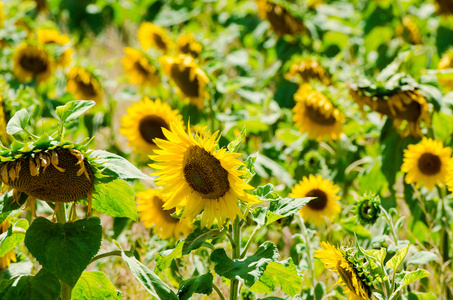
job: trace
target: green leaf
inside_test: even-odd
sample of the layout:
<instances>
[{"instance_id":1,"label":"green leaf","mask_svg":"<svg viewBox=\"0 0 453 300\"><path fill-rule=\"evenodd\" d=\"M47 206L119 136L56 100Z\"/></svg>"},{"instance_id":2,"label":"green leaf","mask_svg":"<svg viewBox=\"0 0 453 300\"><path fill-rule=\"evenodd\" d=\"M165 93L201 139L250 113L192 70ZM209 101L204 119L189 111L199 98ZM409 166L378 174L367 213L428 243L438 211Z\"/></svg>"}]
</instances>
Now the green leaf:
<instances>
[{"instance_id":1,"label":"green leaf","mask_svg":"<svg viewBox=\"0 0 453 300\"><path fill-rule=\"evenodd\" d=\"M31 253L42 265L45 268L59 279L71 287L74 287L81 274L85 270L93 256L97 253L100 248L102 237L102 227L100 223L100 219L96 217L78 220L72 223L61 224L52 222L43 217L37 217L33 222L27 231L25 238L25 245Z\"/></svg>"},{"instance_id":2,"label":"green leaf","mask_svg":"<svg viewBox=\"0 0 453 300\"><path fill-rule=\"evenodd\" d=\"M177 295L180 300L188 300L194 293L210 295L212 293L213 275L210 273L208 273L203 275L191 278L187 280L183 280L180 285Z\"/></svg>"},{"instance_id":3,"label":"green leaf","mask_svg":"<svg viewBox=\"0 0 453 300\"><path fill-rule=\"evenodd\" d=\"M40 300L44 299L49 300L58 300L61 290L60 283L58 279L44 268L43 268L34 276L21 276L11 279L7 286L0 291L0 300Z\"/></svg>"},{"instance_id":4,"label":"green leaf","mask_svg":"<svg viewBox=\"0 0 453 300\"><path fill-rule=\"evenodd\" d=\"M140 262L136 258L130 254L126 254L123 250L118 242L114 240L114 243L121 249L122 253L122 258L127 264L129 268L134 276L147 290L151 295L159 299L166 300L178 300L178 298L174 292L154 273Z\"/></svg>"},{"instance_id":5,"label":"green leaf","mask_svg":"<svg viewBox=\"0 0 453 300\"><path fill-rule=\"evenodd\" d=\"M255 159L256 161L256 156L249 156L244 163L244 165L242 165L238 168L240 171L245 170L246 172L245 174L241 175L241 179L245 181L247 184L256 174L254 165Z\"/></svg>"},{"instance_id":6,"label":"green leaf","mask_svg":"<svg viewBox=\"0 0 453 300\"><path fill-rule=\"evenodd\" d=\"M184 241L184 245L182 249L182 254L185 255L189 254L192 251L197 249L201 247L206 240L211 240L215 238L217 238L225 234L225 231L224 231L217 229L209 229L205 228L201 229L198 226Z\"/></svg>"},{"instance_id":7,"label":"green leaf","mask_svg":"<svg viewBox=\"0 0 453 300\"><path fill-rule=\"evenodd\" d=\"M134 192L127 182L120 179L116 179L107 183L100 183L95 185L92 200L93 209L110 216L117 217L127 217L137 222L137 213Z\"/></svg>"},{"instance_id":8,"label":"green leaf","mask_svg":"<svg viewBox=\"0 0 453 300\"><path fill-rule=\"evenodd\" d=\"M123 298L121 292L117 291L115 287L111 282L107 276L103 272L95 271L88 271L83 273L77 282L72 291L72 300L90 300L117 299L119 300Z\"/></svg>"},{"instance_id":9,"label":"green leaf","mask_svg":"<svg viewBox=\"0 0 453 300\"><path fill-rule=\"evenodd\" d=\"M406 286L407 286L412 283L425 277L427 277L431 274L427 271L422 269L421 270L413 271L406 274L405 275L403 281L403 285Z\"/></svg>"},{"instance_id":10,"label":"green leaf","mask_svg":"<svg viewBox=\"0 0 453 300\"><path fill-rule=\"evenodd\" d=\"M261 227L266 226L282 218L287 217L299 212L300 209L313 199L312 197L307 197L303 198L280 198L274 201L271 201L268 208L262 207L258 207L254 208L251 214L252 219Z\"/></svg>"},{"instance_id":11,"label":"green leaf","mask_svg":"<svg viewBox=\"0 0 453 300\"><path fill-rule=\"evenodd\" d=\"M171 249L160 252L156 254L156 266L154 270L155 274L160 274L163 270L170 266L171 262L176 258L180 258L182 255L183 247L184 243L182 241L178 241L176 246L175 249Z\"/></svg>"},{"instance_id":12,"label":"green leaf","mask_svg":"<svg viewBox=\"0 0 453 300\"><path fill-rule=\"evenodd\" d=\"M103 174L114 177L112 178L117 180L117 178L125 180L138 179L142 179L149 180L152 178L147 175L143 174L138 168L133 165L126 159L118 155L102 150L95 150L90 153L89 157L95 157L97 163L100 163L104 167Z\"/></svg>"},{"instance_id":13,"label":"green leaf","mask_svg":"<svg viewBox=\"0 0 453 300\"><path fill-rule=\"evenodd\" d=\"M340 223L343 228L348 231L352 234L355 235L360 238L365 239L370 239L372 238L372 234L364 227L358 223L357 222L357 221L352 218L348 220L341 220Z\"/></svg>"},{"instance_id":14,"label":"green leaf","mask_svg":"<svg viewBox=\"0 0 453 300\"><path fill-rule=\"evenodd\" d=\"M300 288L302 284L302 279L297 272L296 267L293 262L291 258L281 262L270 262L267 266L264 272L257 282L254 283L250 290L261 293L270 293L274 292L279 284L284 293L292 297L300 292Z\"/></svg>"},{"instance_id":15,"label":"green leaf","mask_svg":"<svg viewBox=\"0 0 453 300\"><path fill-rule=\"evenodd\" d=\"M377 259L378 263L379 261L382 266L384 261L384 260L386 256L386 252L385 248L381 248L380 250L369 250L363 251L367 254Z\"/></svg>"},{"instance_id":16,"label":"green leaf","mask_svg":"<svg viewBox=\"0 0 453 300\"><path fill-rule=\"evenodd\" d=\"M408 300L437 300L438 298L432 292L430 293L412 292L410 292L408 298Z\"/></svg>"},{"instance_id":17,"label":"green leaf","mask_svg":"<svg viewBox=\"0 0 453 300\"><path fill-rule=\"evenodd\" d=\"M439 259L439 257L435 254L431 252L427 251L421 251L419 252L414 254L408 264L415 264L413 265L425 264L432 261Z\"/></svg>"},{"instance_id":18,"label":"green leaf","mask_svg":"<svg viewBox=\"0 0 453 300\"><path fill-rule=\"evenodd\" d=\"M5 232L0 235L0 258L6 254L10 251L16 246L22 243L25 237L26 230L28 229L29 225L27 219L19 219L16 223Z\"/></svg>"},{"instance_id":19,"label":"green leaf","mask_svg":"<svg viewBox=\"0 0 453 300\"><path fill-rule=\"evenodd\" d=\"M14 115L9 121L7 124L6 128L6 132L11 135L23 131L28 123L30 118L28 111L24 108L14 114Z\"/></svg>"},{"instance_id":20,"label":"green leaf","mask_svg":"<svg viewBox=\"0 0 453 300\"><path fill-rule=\"evenodd\" d=\"M246 132L245 125L239 134L238 134L234 140L227 145L227 147L228 151L233 152L237 152L242 142L246 135Z\"/></svg>"},{"instance_id":21,"label":"green leaf","mask_svg":"<svg viewBox=\"0 0 453 300\"><path fill-rule=\"evenodd\" d=\"M395 255L386 263L386 267L389 268L393 269L394 272L396 272L399 266L403 261L406 256L410 245L407 245L406 247L399 249Z\"/></svg>"},{"instance_id":22,"label":"green leaf","mask_svg":"<svg viewBox=\"0 0 453 300\"><path fill-rule=\"evenodd\" d=\"M95 102L91 100L74 100L76 101L71 101L67 103L63 106L58 106L56 109L56 114L63 124L64 123L72 121L76 119L87 110L96 104L95 103Z\"/></svg>"},{"instance_id":23,"label":"green leaf","mask_svg":"<svg viewBox=\"0 0 453 300\"><path fill-rule=\"evenodd\" d=\"M19 209L25 202L28 197L28 195L24 193L22 193L20 198L19 201L20 205L17 204L13 199L13 191L9 191L11 192L6 193L1 196L0 197L0 223L1 223L7 218L11 211L13 211Z\"/></svg>"}]
</instances>

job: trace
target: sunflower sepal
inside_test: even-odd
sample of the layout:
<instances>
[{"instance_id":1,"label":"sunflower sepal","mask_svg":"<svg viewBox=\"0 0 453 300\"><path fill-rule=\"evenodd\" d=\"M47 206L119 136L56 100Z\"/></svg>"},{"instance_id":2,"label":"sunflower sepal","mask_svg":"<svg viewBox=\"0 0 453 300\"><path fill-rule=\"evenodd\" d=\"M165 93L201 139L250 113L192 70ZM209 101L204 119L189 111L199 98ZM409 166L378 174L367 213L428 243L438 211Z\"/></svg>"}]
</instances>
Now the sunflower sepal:
<instances>
[{"instance_id":1,"label":"sunflower sepal","mask_svg":"<svg viewBox=\"0 0 453 300\"><path fill-rule=\"evenodd\" d=\"M237 135L236 136L234 140L230 142L227 146L228 151L231 152L237 152L243 141L246 135L246 127L244 126L240 133ZM220 136L219 137L220 139Z\"/></svg>"}]
</instances>

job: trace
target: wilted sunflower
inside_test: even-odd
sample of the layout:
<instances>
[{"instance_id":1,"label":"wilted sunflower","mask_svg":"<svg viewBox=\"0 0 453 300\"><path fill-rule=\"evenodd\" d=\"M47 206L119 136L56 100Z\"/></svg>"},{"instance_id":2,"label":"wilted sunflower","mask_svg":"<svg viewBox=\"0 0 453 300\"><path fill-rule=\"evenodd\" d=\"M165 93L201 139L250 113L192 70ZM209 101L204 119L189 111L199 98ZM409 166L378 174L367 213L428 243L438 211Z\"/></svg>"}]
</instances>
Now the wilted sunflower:
<instances>
[{"instance_id":1,"label":"wilted sunflower","mask_svg":"<svg viewBox=\"0 0 453 300\"><path fill-rule=\"evenodd\" d=\"M163 209L171 209L184 204L184 209L181 218L192 220L204 210L201 220L201 227L211 227L217 218L219 226L223 226L227 220L234 221L237 216L244 218L238 206L238 200L245 202L252 203L256 201L252 196L247 194L244 190L253 188L239 178L244 172L237 169L243 164L237 159L241 154L228 151L224 149L216 150L216 142L219 132L203 137L198 135L192 136L189 124L186 134L180 122L173 122L170 126L171 131L163 128L163 133L168 140L156 139L155 143L161 149L155 150L156 154L149 157L157 163L149 165L159 171L153 174L159 176L156 180L156 184L163 187L160 194L168 197Z\"/></svg>"},{"instance_id":2,"label":"wilted sunflower","mask_svg":"<svg viewBox=\"0 0 453 300\"><path fill-rule=\"evenodd\" d=\"M177 240L181 236L186 236L192 232L193 228L191 221L189 219L181 220L172 216L176 209L164 210L163 205L167 198L163 195L158 195L158 190L148 189L147 191L138 193L136 194L137 208L140 220L143 222L146 227L154 227L152 231L157 233L161 239L165 239L172 238Z\"/></svg>"},{"instance_id":3,"label":"wilted sunflower","mask_svg":"<svg viewBox=\"0 0 453 300\"><path fill-rule=\"evenodd\" d=\"M345 292L349 292L348 300L370 300L371 298L370 282L371 280L364 269L358 264L352 255L347 253L344 249L339 250L330 244L325 242L321 242L321 246L323 250L315 250L315 257L320 259L324 264L325 268L330 269L338 274L339 278L335 284L346 285Z\"/></svg>"},{"instance_id":4,"label":"wilted sunflower","mask_svg":"<svg viewBox=\"0 0 453 300\"><path fill-rule=\"evenodd\" d=\"M257 0L258 12L260 17L267 20L270 24L277 35L283 35L287 34L291 35L302 32L306 29L305 28L301 20L296 19L286 8L281 5L268 0Z\"/></svg>"},{"instance_id":5,"label":"wilted sunflower","mask_svg":"<svg viewBox=\"0 0 453 300\"><path fill-rule=\"evenodd\" d=\"M401 25L397 27L397 31L398 35L404 36L406 37L408 42L413 45L419 45L423 44L422 38L420 32L420 31L417 25L410 17L406 16L403 19L402 25Z\"/></svg>"},{"instance_id":6,"label":"wilted sunflower","mask_svg":"<svg viewBox=\"0 0 453 300\"><path fill-rule=\"evenodd\" d=\"M322 83L327 86L332 85L330 73L318 62L310 59L308 60L304 60L299 63L291 65L289 72L285 74L285 77L290 80L296 80L299 84L306 83L310 82L312 80L316 80Z\"/></svg>"},{"instance_id":7,"label":"wilted sunflower","mask_svg":"<svg viewBox=\"0 0 453 300\"><path fill-rule=\"evenodd\" d=\"M184 55L180 55L176 57L163 56L160 61L164 64L165 72L171 77L178 87L179 90L183 97L189 98L191 102L201 109L204 107L204 99L208 97L208 94L205 89L206 85L209 81L209 79L201 68L196 64L191 56Z\"/></svg>"},{"instance_id":8,"label":"wilted sunflower","mask_svg":"<svg viewBox=\"0 0 453 300\"><path fill-rule=\"evenodd\" d=\"M177 45L179 52L189 55L195 58L198 58L202 50L202 45L197 41L193 35L194 34L183 34L181 35L180 35L177 41Z\"/></svg>"},{"instance_id":9,"label":"wilted sunflower","mask_svg":"<svg viewBox=\"0 0 453 300\"><path fill-rule=\"evenodd\" d=\"M401 169L403 172L407 173L405 179L408 184L412 183L416 183L416 188L420 188L421 185L425 186L427 189L432 190L435 185L445 183L447 174L447 167L451 160L451 153L452 151L450 147L443 147L442 142L427 138L423 138L420 143L410 145L404 151L403 163Z\"/></svg>"},{"instance_id":10,"label":"wilted sunflower","mask_svg":"<svg viewBox=\"0 0 453 300\"><path fill-rule=\"evenodd\" d=\"M314 224L319 226L324 222L326 216L330 221L339 213L341 209L339 204L336 202L341 198L335 195L340 191L339 187L327 179L324 180L321 175L315 176L310 174L308 178L304 177L300 182L293 187L289 196L294 198L313 197L317 197L306 204L299 212L303 219Z\"/></svg>"},{"instance_id":11,"label":"wilted sunflower","mask_svg":"<svg viewBox=\"0 0 453 300\"><path fill-rule=\"evenodd\" d=\"M66 88L68 92L72 93L77 100L93 100L97 103L100 103L102 100L102 92L101 87L98 80L95 76L85 69L81 67L75 66L68 72L67 77L67 81Z\"/></svg>"},{"instance_id":12,"label":"wilted sunflower","mask_svg":"<svg viewBox=\"0 0 453 300\"><path fill-rule=\"evenodd\" d=\"M141 23L137 34L138 40L141 46L146 50L152 47L157 49L165 53L169 52L173 47L173 42L166 32L164 28L156 26L149 22Z\"/></svg>"},{"instance_id":13,"label":"wilted sunflower","mask_svg":"<svg viewBox=\"0 0 453 300\"><path fill-rule=\"evenodd\" d=\"M10 265L11 261L15 262L17 261L16 258L15 253L13 248L12 250L5 254L4 256L0 257L0 270L2 270L6 269ZM0 234L1 234L7 231L10 226L8 219L5 219L0 225Z\"/></svg>"},{"instance_id":14,"label":"wilted sunflower","mask_svg":"<svg viewBox=\"0 0 453 300\"><path fill-rule=\"evenodd\" d=\"M160 78L156 68L151 62L145 54L139 50L134 49L129 47L125 47L124 51L127 55L122 59L122 63L125 69L125 72L129 79L129 82L137 84L141 86L157 86L160 82Z\"/></svg>"},{"instance_id":15,"label":"wilted sunflower","mask_svg":"<svg viewBox=\"0 0 453 300\"><path fill-rule=\"evenodd\" d=\"M61 46L69 46L70 40L68 36L64 34L60 34L59 30L53 29L37 29L36 32L37 38L40 43L50 45L54 44ZM57 66L65 67L69 65L71 61L71 56L74 51L70 48L66 48L58 57L56 61Z\"/></svg>"},{"instance_id":16,"label":"wilted sunflower","mask_svg":"<svg viewBox=\"0 0 453 300\"><path fill-rule=\"evenodd\" d=\"M441 59L438 65L437 69L440 71L444 70L453 69L453 49L450 49L443 54ZM441 85L446 88L450 90L453 90L453 72L448 72L447 70L448 73L444 75L442 71L441 73L437 75L440 86Z\"/></svg>"},{"instance_id":17,"label":"wilted sunflower","mask_svg":"<svg viewBox=\"0 0 453 300\"><path fill-rule=\"evenodd\" d=\"M52 75L53 63L52 59L41 45L37 45L25 43L21 45L14 51L13 58L13 70L14 74L20 82L32 82L35 78L38 84L48 79Z\"/></svg>"},{"instance_id":18,"label":"wilted sunflower","mask_svg":"<svg viewBox=\"0 0 453 300\"><path fill-rule=\"evenodd\" d=\"M297 102L295 106L292 110L293 114L293 120L301 133L308 133L309 138L321 140L325 137L335 140L340 138L343 128L342 121L344 117L338 109L334 107L331 101L323 94L312 89L310 85L304 83L298 90L294 96L294 98Z\"/></svg>"},{"instance_id":19,"label":"wilted sunflower","mask_svg":"<svg viewBox=\"0 0 453 300\"><path fill-rule=\"evenodd\" d=\"M172 122L178 122L182 123L181 117L177 110L172 110L170 106L166 103L162 103L160 99L153 101L146 97L141 101L133 104L127 108L127 114L122 117L120 133L127 137L130 146L134 147L134 152L148 155L152 153L157 147L155 143L155 138L165 139L162 128L169 129Z\"/></svg>"}]
</instances>

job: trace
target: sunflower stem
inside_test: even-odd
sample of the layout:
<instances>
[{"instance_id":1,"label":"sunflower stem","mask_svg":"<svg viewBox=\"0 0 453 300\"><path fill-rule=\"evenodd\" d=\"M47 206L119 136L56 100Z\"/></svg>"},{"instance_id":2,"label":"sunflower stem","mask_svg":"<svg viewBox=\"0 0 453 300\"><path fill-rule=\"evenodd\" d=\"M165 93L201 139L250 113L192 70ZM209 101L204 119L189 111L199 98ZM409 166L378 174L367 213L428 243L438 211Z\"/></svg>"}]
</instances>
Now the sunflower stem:
<instances>
[{"instance_id":1,"label":"sunflower stem","mask_svg":"<svg viewBox=\"0 0 453 300\"><path fill-rule=\"evenodd\" d=\"M232 259L239 259L241 255L240 246L241 235L239 223L239 217L236 217L235 221L233 222L232 235L232 236L234 243L232 243ZM236 300L238 299L239 289L239 280L235 278L231 280L230 285L230 293L229 300Z\"/></svg>"},{"instance_id":2,"label":"sunflower stem","mask_svg":"<svg viewBox=\"0 0 453 300\"><path fill-rule=\"evenodd\" d=\"M114 250L112 251L100 254L92 258L89 264L93 263L94 262L99 259L111 256L117 256L121 257L122 253L120 250Z\"/></svg>"},{"instance_id":3,"label":"sunflower stem","mask_svg":"<svg viewBox=\"0 0 453 300\"><path fill-rule=\"evenodd\" d=\"M213 99L213 95L210 96L208 100L209 106L209 126L212 134L213 133L215 132L214 119L214 114L213 103L212 97Z\"/></svg>"},{"instance_id":4,"label":"sunflower stem","mask_svg":"<svg viewBox=\"0 0 453 300\"><path fill-rule=\"evenodd\" d=\"M218 287L213 283L213 288L219 296L221 300L225 300L225 298Z\"/></svg>"},{"instance_id":5,"label":"sunflower stem","mask_svg":"<svg viewBox=\"0 0 453 300\"><path fill-rule=\"evenodd\" d=\"M262 227L260 226L256 226L250 237L247 242L240 256L241 259L244 258L251 243L255 236Z\"/></svg>"},{"instance_id":6,"label":"sunflower stem","mask_svg":"<svg viewBox=\"0 0 453 300\"><path fill-rule=\"evenodd\" d=\"M72 288L62 281L60 279L61 290L60 299L63 300L71 300ZM56 216L57 223L65 224L66 222L66 215L65 204L61 202L57 209Z\"/></svg>"},{"instance_id":7,"label":"sunflower stem","mask_svg":"<svg viewBox=\"0 0 453 300\"><path fill-rule=\"evenodd\" d=\"M300 214L297 214L301 225L302 233L304 237L304 240L306 247L308 264L309 268L311 284L311 291L314 292L315 283L314 268L314 261L312 260L311 249L308 237L308 233L305 224L304 220L301 216ZM303 294L303 288L300 295L302 296ZM310 293L313 294L315 293Z\"/></svg>"},{"instance_id":8,"label":"sunflower stem","mask_svg":"<svg viewBox=\"0 0 453 300\"><path fill-rule=\"evenodd\" d=\"M391 233L393 238L393 241L394 245L397 245L398 240L395 228L390 216L389 215L388 213L382 205L380 207L383 214L390 228Z\"/></svg>"}]
</instances>

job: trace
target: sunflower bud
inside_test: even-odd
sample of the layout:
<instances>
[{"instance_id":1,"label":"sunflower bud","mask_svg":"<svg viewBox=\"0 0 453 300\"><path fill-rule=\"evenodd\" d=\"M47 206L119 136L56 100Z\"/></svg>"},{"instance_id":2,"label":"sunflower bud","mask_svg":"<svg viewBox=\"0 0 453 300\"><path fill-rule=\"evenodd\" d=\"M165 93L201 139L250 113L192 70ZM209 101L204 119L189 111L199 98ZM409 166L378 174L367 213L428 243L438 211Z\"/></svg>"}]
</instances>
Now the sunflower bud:
<instances>
[{"instance_id":1,"label":"sunflower bud","mask_svg":"<svg viewBox=\"0 0 453 300\"><path fill-rule=\"evenodd\" d=\"M374 224L378 218L380 211L380 207L381 201L378 195L369 194L362 197L357 203L353 209L357 216L358 221L363 225L370 224Z\"/></svg>"},{"instance_id":2,"label":"sunflower bud","mask_svg":"<svg viewBox=\"0 0 453 300\"><path fill-rule=\"evenodd\" d=\"M317 174L323 168L324 164L324 159L320 156L318 152L314 151L310 151L305 154L303 158L305 171L312 174Z\"/></svg>"}]
</instances>

